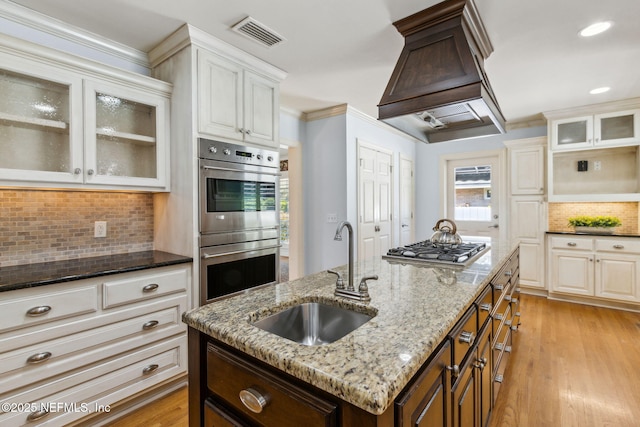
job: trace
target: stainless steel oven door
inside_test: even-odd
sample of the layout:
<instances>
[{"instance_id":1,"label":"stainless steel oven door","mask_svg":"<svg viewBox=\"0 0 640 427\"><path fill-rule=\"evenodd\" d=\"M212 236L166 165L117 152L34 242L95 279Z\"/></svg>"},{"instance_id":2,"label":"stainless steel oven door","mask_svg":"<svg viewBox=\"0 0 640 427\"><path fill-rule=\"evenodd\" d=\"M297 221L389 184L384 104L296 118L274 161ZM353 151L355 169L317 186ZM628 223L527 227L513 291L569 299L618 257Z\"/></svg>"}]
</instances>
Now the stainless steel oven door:
<instances>
[{"instance_id":1,"label":"stainless steel oven door","mask_svg":"<svg viewBox=\"0 0 640 427\"><path fill-rule=\"evenodd\" d=\"M279 196L279 174L277 169L251 165L242 165L211 160L200 159L200 178L199 182L200 204L200 233L215 233L232 232L251 229L271 228L279 226L278 210Z\"/></svg>"},{"instance_id":2,"label":"stainless steel oven door","mask_svg":"<svg viewBox=\"0 0 640 427\"><path fill-rule=\"evenodd\" d=\"M277 238L257 241L206 247L200 248L200 305L205 304L215 299L236 294L255 287L272 284L279 282L279 242Z\"/></svg>"}]
</instances>

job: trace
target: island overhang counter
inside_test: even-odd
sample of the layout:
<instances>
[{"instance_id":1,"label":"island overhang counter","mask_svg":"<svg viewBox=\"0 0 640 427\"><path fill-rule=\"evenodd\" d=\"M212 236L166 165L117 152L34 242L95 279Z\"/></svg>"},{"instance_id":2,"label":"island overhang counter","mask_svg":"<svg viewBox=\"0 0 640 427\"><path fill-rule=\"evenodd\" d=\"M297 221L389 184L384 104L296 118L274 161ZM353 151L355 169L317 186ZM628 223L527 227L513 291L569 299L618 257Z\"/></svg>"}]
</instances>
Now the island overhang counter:
<instances>
[{"instance_id":1,"label":"island overhang counter","mask_svg":"<svg viewBox=\"0 0 640 427\"><path fill-rule=\"evenodd\" d=\"M492 244L491 249L467 266L407 263L384 260L380 258L357 262L355 266L355 283L365 276L377 274L378 280L369 282L370 303L363 303L334 296L335 276L323 271L289 282L259 288L196 308L183 315L183 321L189 325L190 412L190 425L202 425L202 402L207 393L207 379L201 370L206 364L208 342L220 343L290 376L375 416L388 413L397 397L431 357L452 329L485 290L492 280L518 252L516 248ZM303 302L321 302L375 315L371 320L335 342L318 346L309 346L297 343L263 330L253 325L255 321ZM336 269L346 277L347 265ZM201 403L194 408L195 401Z\"/></svg>"}]
</instances>

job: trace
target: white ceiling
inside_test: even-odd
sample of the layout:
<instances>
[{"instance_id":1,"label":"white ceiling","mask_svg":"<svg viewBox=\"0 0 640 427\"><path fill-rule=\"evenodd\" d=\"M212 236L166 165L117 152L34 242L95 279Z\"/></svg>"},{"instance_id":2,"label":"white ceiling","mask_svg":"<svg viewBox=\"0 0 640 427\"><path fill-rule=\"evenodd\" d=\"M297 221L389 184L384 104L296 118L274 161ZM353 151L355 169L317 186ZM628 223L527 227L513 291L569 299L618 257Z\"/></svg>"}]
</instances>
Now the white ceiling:
<instances>
[{"instance_id":1,"label":"white ceiling","mask_svg":"<svg viewBox=\"0 0 640 427\"><path fill-rule=\"evenodd\" d=\"M183 24L187 22L288 72L288 76L281 86L281 105L286 108L306 112L345 103L373 117L377 117L377 107L403 44L403 39L391 23L435 4L440 0L206 0L14 0L14 2L89 31L146 52ZM511 122L534 118L544 111L567 108L640 96L640 0L475 0L495 50L484 65L504 115ZM288 40L270 50L230 30L231 25L250 15ZM608 32L591 38L581 38L577 34L580 29L598 20L610 20L615 23ZM589 89L610 85L611 91L598 95L589 95Z\"/></svg>"}]
</instances>

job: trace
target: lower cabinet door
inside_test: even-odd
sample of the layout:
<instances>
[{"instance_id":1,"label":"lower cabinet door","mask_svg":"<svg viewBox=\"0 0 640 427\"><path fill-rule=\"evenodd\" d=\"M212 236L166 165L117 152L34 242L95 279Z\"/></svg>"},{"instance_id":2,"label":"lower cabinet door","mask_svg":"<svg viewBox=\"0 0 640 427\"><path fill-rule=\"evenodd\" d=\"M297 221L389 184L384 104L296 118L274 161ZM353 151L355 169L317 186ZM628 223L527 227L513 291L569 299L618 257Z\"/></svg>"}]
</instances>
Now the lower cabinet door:
<instances>
[{"instance_id":1,"label":"lower cabinet door","mask_svg":"<svg viewBox=\"0 0 640 427\"><path fill-rule=\"evenodd\" d=\"M479 370L478 378L478 386L480 422L480 427L487 427L492 408L492 376L491 367L492 369L491 357L492 353L491 348L491 334L492 328L488 324L481 333L478 342L478 356L475 367Z\"/></svg>"},{"instance_id":2,"label":"lower cabinet door","mask_svg":"<svg viewBox=\"0 0 640 427\"><path fill-rule=\"evenodd\" d=\"M474 351L469 356L468 360L460 370L460 375L454 384L452 390L453 402L453 427L468 427L477 425L477 416L478 400L476 382L477 370L474 368L476 355Z\"/></svg>"},{"instance_id":3,"label":"lower cabinet door","mask_svg":"<svg viewBox=\"0 0 640 427\"><path fill-rule=\"evenodd\" d=\"M396 427L422 426L437 427L451 427L451 408L450 404L451 374L448 368L452 358L450 341L445 341L444 345L438 350L432 360L411 384L399 397L395 403Z\"/></svg>"}]
</instances>

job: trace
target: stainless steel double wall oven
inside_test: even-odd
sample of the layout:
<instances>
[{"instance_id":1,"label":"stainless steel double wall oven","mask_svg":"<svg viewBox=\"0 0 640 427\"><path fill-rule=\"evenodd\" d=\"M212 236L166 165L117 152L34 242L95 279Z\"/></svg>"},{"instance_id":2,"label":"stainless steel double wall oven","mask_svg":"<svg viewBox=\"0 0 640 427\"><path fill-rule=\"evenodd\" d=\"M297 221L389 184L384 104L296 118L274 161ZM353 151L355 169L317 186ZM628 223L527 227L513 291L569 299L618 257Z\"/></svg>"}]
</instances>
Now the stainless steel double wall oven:
<instances>
[{"instance_id":1,"label":"stainless steel double wall oven","mask_svg":"<svg viewBox=\"0 0 640 427\"><path fill-rule=\"evenodd\" d=\"M247 147L199 138L200 259L200 304L254 287L279 282L279 157L277 151Z\"/></svg>"}]
</instances>

